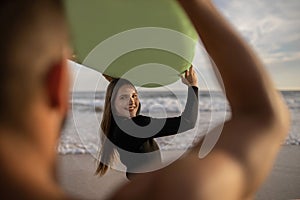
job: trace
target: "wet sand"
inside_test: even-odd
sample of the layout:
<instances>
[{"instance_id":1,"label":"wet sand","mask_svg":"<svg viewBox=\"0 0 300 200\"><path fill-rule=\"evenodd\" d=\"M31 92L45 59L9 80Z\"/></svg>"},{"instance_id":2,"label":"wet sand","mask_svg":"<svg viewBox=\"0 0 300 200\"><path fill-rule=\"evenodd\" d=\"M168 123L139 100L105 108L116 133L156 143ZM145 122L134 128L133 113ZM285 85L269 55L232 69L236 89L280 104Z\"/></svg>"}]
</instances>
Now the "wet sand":
<instances>
[{"instance_id":1,"label":"wet sand","mask_svg":"<svg viewBox=\"0 0 300 200\"><path fill-rule=\"evenodd\" d=\"M101 200L104 199L116 190L121 185L127 182L124 172L120 172L115 170L110 170L104 177L100 178L94 175L95 167L96 167L95 160L90 154L83 154L81 155L59 155L58 160L58 178L62 187L64 188L66 192L74 197L81 199L97 199ZM264 184L258 192L255 199L260 200L281 200L300 199L300 146L283 145L281 150L278 156L272 171ZM178 151L163 151L163 158L167 160L179 154Z\"/></svg>"}]
</instances>

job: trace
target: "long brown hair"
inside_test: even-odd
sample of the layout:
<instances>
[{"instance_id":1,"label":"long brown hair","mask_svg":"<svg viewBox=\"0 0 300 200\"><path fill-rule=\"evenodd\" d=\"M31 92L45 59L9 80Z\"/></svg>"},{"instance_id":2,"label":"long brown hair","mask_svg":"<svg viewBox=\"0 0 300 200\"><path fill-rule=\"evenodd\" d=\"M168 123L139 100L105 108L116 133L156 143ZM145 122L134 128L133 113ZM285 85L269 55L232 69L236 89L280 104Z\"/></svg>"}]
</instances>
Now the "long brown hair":
<instances>
[{"instance_id":1,"label":"long brown hair","mask_svg":"<svg viewBox=\"0 0 300 200\"><path fill-rule=\"evenodd\" d=\"M125 79L113 79L107 87L105 101L103 115L101 123L101 127L100 134L104 134L105 135L100 135L102 146L101 150L99 155L98 164L95 174L100 176L104 175L107 171L109 167L113 162L115 160L116 154L116 149L115 149L113 144L109 141L110 137L110 129L112 118L112 113L114 109L113 104L115 100L117 93L122 86L125 85L130 85L134 87L135 88L133 84L129 81ZM140 107L141 106L139 106L137 114L139 113Z\"/></svg>"}]
</instances>

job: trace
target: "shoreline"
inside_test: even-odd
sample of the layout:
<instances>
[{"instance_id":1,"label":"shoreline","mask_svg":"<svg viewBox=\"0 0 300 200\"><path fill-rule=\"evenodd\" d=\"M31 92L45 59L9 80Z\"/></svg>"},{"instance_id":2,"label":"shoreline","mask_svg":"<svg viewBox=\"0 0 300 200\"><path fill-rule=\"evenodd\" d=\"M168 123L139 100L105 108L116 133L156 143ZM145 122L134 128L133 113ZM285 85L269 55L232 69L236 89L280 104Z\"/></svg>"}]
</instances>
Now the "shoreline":
<instances>
[{"instance_id":1,"label":"shoreline","mask_svg":"<svg viewBox=\"0 0 300 200\"><path fill-rule=\"evenodd\" d=\"M94 158L88 154L75 154L77 155L67 154L67 155L58 155L58 180L65 191L73 197L81 199L105 199L121 185L127 182L124 172L120 172L115 170L109 170L107 174L101 178L93 175L96 166ZM299 188L300 182L300 146L292 145L283 145L279 153L272 170L269 176L258 192L255 199L258 200L267 200L272 199L272 200L295 199L300 198L300 192ZM181 151L162 151L163 160L168 160L177 156Z\"/></svg>"}]
</instances>

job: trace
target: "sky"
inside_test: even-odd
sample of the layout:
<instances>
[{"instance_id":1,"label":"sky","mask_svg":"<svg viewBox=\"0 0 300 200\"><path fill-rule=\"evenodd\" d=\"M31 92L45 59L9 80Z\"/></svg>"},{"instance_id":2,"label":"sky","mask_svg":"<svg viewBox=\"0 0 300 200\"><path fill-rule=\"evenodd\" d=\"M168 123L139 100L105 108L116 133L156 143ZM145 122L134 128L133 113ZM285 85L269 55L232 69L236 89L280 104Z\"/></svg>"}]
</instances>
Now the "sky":
<instances>
[{"instance_id":1,"label":"sky","mask_svg":"<svg viewBox=\"0 0 300 200\"><path fill-rule=\"evenodd\" d=\"M279 89L300 89L300 17L300 0L253 0L249 1L241 0L216 0L214 1L223 13L234 25L242 34L258 53L270 72L276 84Z\"/></svg>"},{"instance_id":2,"label":"sky","mask_svg":"<svg viewBox=\"0 0 300 200\"><path fill-rule=\"evenodd\" d=\"M276 86L280 90L300 90L300 0L253 0L249 1L243 0L213 0L215 4L225 16L250 44L260 57L266 66ZM73 72L75 84L73 90L79 91L105 90L107 83L98 72L90 69L73 64L70 65ZM200 44L197 48L195 57L193 63L197 68L197 72L199 79L200 88L207 90L220 88L214 74L205 57ZM169 86L181 89L180 83L176 83Z\"/></svg>"}]
</instances>

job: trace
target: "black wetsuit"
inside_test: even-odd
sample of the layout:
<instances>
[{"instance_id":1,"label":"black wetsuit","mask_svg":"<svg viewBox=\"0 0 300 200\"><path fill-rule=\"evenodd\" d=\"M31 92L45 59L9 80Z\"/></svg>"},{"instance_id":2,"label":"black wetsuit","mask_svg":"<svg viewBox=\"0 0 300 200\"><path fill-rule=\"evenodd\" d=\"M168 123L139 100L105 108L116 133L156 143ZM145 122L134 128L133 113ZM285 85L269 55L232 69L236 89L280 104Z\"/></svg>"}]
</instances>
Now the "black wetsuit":
<instances>
[{"instance_id":1,"label":"black wetsuit","mask_svg":"<svg viewBox=\"0 0 300 200\"><path fill-rule=\"evenodd\" d=\"M129 173L140 166L152 161L157 162L157 161L161 162L161 157L158 146L154 140L154 138L172 135L186 131L194 128L197 119L198 111L198 87L189 87L187 102L184 110L181 116L166 118L155 118L139 115L130 119L125 117L113 116L110 129L111 133L109 138L118 148L117 150L120 156L120 160L127 168L127 172L126 174L128 178L133 173ZM149 156L140 153L146 153L149 152L154 152ZM132 153L139 153L133 155Z\"/></svg>"}]
</instances>

